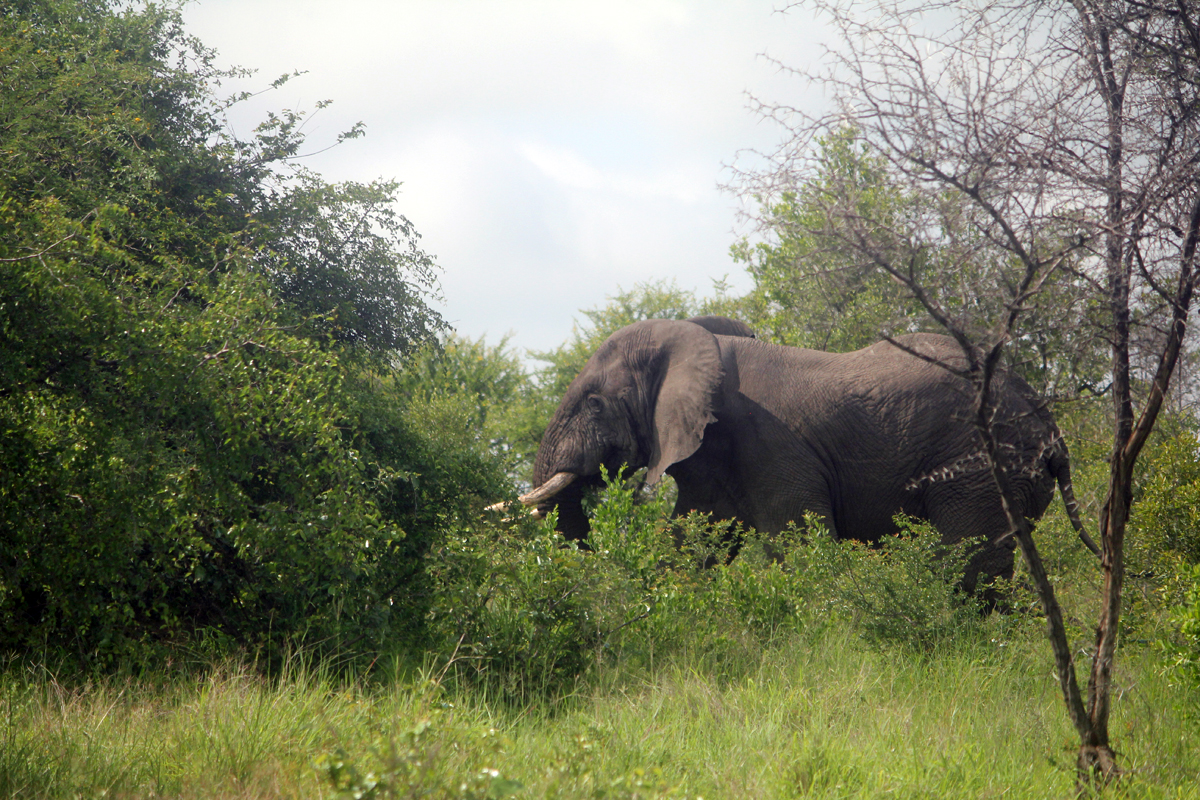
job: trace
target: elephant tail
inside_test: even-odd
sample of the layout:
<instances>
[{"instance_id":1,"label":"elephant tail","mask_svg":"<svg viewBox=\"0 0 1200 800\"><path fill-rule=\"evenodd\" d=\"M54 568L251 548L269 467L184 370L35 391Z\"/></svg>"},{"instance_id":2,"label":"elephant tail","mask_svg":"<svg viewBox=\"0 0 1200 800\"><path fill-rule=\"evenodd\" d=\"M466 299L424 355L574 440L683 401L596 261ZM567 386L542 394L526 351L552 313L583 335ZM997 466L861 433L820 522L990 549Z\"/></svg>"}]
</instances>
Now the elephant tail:
<instances>
[{"instance_id":1,"label":"elephant tail","mask_svg":"<svg viewBox=\"0 0 1200 800\"><path fill-rule=\"evenodd\" d=\"M1079 506L1074 494L1071 476L1069 456L1060 439L1059 446L1050 460L1049 466L1057 481L1069 519L1083 544L1097 556L1101 555L1100 550L1087 532L1082 523L1078 512Z\"/></svg>"}]
</instances>

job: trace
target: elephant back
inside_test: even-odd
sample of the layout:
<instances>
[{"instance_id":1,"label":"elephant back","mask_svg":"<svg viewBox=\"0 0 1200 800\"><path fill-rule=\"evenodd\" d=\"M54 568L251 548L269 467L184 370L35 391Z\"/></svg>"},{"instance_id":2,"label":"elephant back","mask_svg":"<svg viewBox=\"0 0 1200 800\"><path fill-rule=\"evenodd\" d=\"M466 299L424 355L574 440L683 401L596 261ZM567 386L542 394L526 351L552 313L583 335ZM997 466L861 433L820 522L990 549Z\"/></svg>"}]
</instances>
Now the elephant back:
<instances>
[{"instance_id":1,"label":"elephant back","mask_svg":"<svg viewBox=\"0 0 1200 800\"><path fill-rule=\"evenodd\" d=\"M686 321L700 326L716 335L733 336L749 338L757 338L753 329L744 322L717 315L705 315L691 318Z\"/></svg>"},{"instance_id":2,"label":"elephant back","mask_svg":"<svg viewBox=\"0 0 1200 800\"><path fill-rule=\"evenodd\" d=\"M999 465L1007 473L1023 514L1030 517L1039 517L1052 498L1054 481L1066 452L1062 437L1045 402L1027 382L1001 364L993 375L992 396L996 408L990 427L997 443ZM938 387L930 394L954 398L950 404L933 403L931 425L933 430L942 429L944 436L954 436L956 431L973 442L963 445L958 459L949 464L929 464L930 473L918 476L910 486L933 482L931 475L941 475L941 481L961 473L984 468L987 462L981 439L973 432L976 392L965 374L970 367L959 343L951 337L934 334L913 334L896 338L895 342L881 342L862 352L875 351L882 357L906 359L911 363L913 384ZM952 405L951 417L959 424L947 425L943 413Z\"/></svg>"}]
</instances>

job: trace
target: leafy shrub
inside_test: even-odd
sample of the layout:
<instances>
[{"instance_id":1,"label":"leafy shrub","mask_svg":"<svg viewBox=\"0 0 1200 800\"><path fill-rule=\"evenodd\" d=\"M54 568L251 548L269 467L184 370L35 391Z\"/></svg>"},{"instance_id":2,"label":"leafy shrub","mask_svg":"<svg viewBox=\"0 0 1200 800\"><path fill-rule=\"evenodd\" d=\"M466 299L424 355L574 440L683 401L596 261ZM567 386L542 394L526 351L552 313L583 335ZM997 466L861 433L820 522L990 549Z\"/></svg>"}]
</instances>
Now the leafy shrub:
<instances>
[{"instance_id":1,"label":"leafy shrub","mask_svg":"<svg viewBox=\"0 0 1200 800\"><path fill-rule=\"evenodd\" d=\"M1165 643L1173 667L1188 680L1200 688L1200 564L1195 564L1186 570L1182 570L1177 574L1176 581L1181 587L1182 602L1170 615L1172 621L1177 627L1178 637L1176 641Z\"/></svg>"},{"instance_id":2,"label":"leafy shrub","mask_svg":"<svg viewBox=\"0 0 1200 800\"><path fill-rule=\"evenodd\" d=\"M400 733L380 734L357 761L342 748L319 758L317 765L339 797L357 800L379 800L420 797L435 800L497 800L520 791L525 787L521 783L503 776L491 763L504 743L495 730L459 730L427 719Z\"/></svg>"},{"instance_id":3,"label":"leafy shrub","mask_svg":"<svg viewBox=\"0 0 1200 800\"><path fill-rule=\"evenodd\" d=\"M722 524L711 525L703 515L694 514L674 522L683 566L677 573L685 590L676 600L679 613L690 619L704 619L716 641L731 645L737 638L746 638L749 646L759 648L784 633L797 630L806 623L801 611L807 599L803 578L779 556L800 543L784 541L786 537L766 537L756 532Z\"/></svg>"},{"instance_id":4,"label":"leafy shrub","mask_svg":"<svg viewBox=\"0 0 1200 800\"><path fill-rule=\"evenodd\" d=\"M1173 562L1200 564L1200 444L1194 424L1184 424L1177 420L1168 420L1168 434L1151 442L1142 458L1144 470L1136 488L1136 495L1130 521L1130 570L1137 572L1158 572L1169 576Z\"/></svg>"},{"instance_id":5,"label":"leafy shrub","mask_svg":"<svg viewBox=\"0 0 1200 800\"><path fill-rule=\"evenodd\" d=\"M210 94L224 74L213 67L214 53L184 33L178 8L97 0L0 3L0 69L8 82L0 105L0 327L0 652L103 669L139 668L197 643L275 655L297 641L357 652L418 642L430 596L422 559L439 532L499 491L503 472L454 411L407 403L395 384L395 364L444 325L426 302L435 273L410 223L392 212L396 183L330 184L287 166L303 143L300 112L271 116L248 141L233 140L222 123L223 100Z\"/></svg>"},{"instance_id":6,"label":"leafy shrub","mask_svg":"<svg viewBox=\"0 0 1200 800\"><path fill-rule=\"evenodd\" d=\"M450 536L430 554L435 597L430 619L442 657L452 662L460 679L485 686L503 701L523 702L573 691L595 666L619 658L624 671L648 668L683 651L709 660L710 668L735 674L757 662L758 652L782 636L821 629L835 619L856 627L869 642L925 649L979 628L979 604L957 590L972 542L946 548L929 525L903 522L904 534L886 538L878 547L834 539L814 520L772 538L694 516L671 521L663 492L645 496L632 484L609 479L592 516L591 552L582 551L553 532L553 519L538 523L523 515L515 523L486 526Z\"/></svg>"},{"instance_id":7,"label":"leafy shrub","mask_svg":"<svg viewBox=\"0 0 1200 800\"><path fill-rule=\"evenodd\" d=\"M435 631L442 635L443 649L457 669L455 675L481 683L502 700L521 701L571 690L589 666L608 629L615 626L608 614L617 604L602 605L601 598L610 593L610 575L603 564L588 564L588 555L568 546L547 526L525 524L513 532L495 529L449 537L434 553L435 600L430 619Z\"/></svg>"},{"instance_id":8,"label":"leafy shrub","mask_svg":"<svg viewBox=\"0 0 1200 800\"><path fill-rule=\"evenodd\" d=\"M1126 583L1122 629L1124 640L1152 639L1171 652L1173 659L1187 664L1190 644L1181 646L1177 638L1179 614L1186 616L1192 584L1192 570L1200 565L1200 443L1195 420L1177 415L1165 418L1149 441L1139 462L1141 469L1135 485L1135 496L1127 533Z\"/></svg>"},{"instance_id":9,"label":"leafy shrub","mask_svg":"<svg viewBox=\"0 0 1200 800\"><path fill-rule=\"evenodd\" d=\"M980 602L957 589L975 542L966 541L947 547L930 524L898 517L901 532L874 545L834 538L817 518L808 516L802 526L794 526L775 536L705 525L700 518L685 520L684 550L693 564L705 563L717 565L691 578L708 583L698 594L706 619L721 619L752 634L764 644L783 632L816 631L835 622L854 625L869 642L926 648L979 628ZM727 558L731 545L737 552L736 558Z\"/></svg>"},{"instance_id":10,"label":"leafy shrub","mask_svg":"<svg viewBox=\"0 0 1200 800\"><path fill-rule=\"evenodd\" d=\"M925 649L979 628L980 610L978 601L957 589L975 542L965 541L949 546L943 544L940 535L930 524L898 516L899 534L885 537L875 546L851 540L835 540L816 517L808 516L805 523L807 531L799 546L791 546L785 555L788 567L804 577L802 591L807 596L809 612L819 616L837 614L850 619L868 641Z\"/></svg>"},{"instance_id":11,"label":"leafy shrub","mask_svg":"<svg viewBox=\"0 0 1200 800\"><path fill-rule=\"evenodd\" d=\"M505 460L511 476L517 481L529 479L533 462L545 425L556 405L545 405L517 353L509 348L507 336L495 345L488 345L483 337L473 339L449 332L407 359L397 375L397 387L409 404L459 403L466 412L467 429L480 432L492 453Z\"/></svg>"},{"instance_id":12,"label":"leafy shrub","mask_svg":"<svg viewBox=\"0 0 1200 800\"><path fill-rule=\"evenodd\" d=\"M644 529L635 515L619 528L598 527L594 532L595 552L585 552L566 542L553 529L554 517L537 524L526 518L511 528L496 526L450 536L433 552L429 564L436 585L430 623L441 638L443 651L458 667L458 676L484 685L503 701L521 702L571 691L596 661L638 631L656 611L661 593L668 591L669 575L660 572L648 540L653 530L662 530L661 519Z\"/></svg>"}]
</instances>

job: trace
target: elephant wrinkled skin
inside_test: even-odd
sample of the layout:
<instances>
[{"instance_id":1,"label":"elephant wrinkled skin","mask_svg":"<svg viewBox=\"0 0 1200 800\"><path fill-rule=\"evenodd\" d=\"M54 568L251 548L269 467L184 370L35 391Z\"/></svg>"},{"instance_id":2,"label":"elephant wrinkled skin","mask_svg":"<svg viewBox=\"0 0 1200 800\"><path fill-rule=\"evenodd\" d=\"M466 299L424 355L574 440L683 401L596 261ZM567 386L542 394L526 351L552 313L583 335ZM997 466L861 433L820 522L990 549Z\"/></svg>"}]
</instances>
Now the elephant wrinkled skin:
<instances>
[{"instance_id":1,"label":"elephant wrinkled skin","mask_svg":"<svg viewBox=\"0 0 1200 800\"><path fill-rule=\"evenodd\" d=\"M974 394L969 383L951 371L885 341L852 353L836 354L775 345L755 339L746 325L717 316L686 321L648 319L617 331L596 351L564 396L544 436L535 462L534 491L521 499L528 505L559 509L559 528L568 539L585 539L589 525L581 507L582 490L599 482L601 464L614 474L623 464L646 469L649 484L669 473L678 485L677 515L700 510L716 520L735 520L764 532L778 532L807 512L816 512L836 535L871 542L896 531L894 516L900 512L930 521L948 542L984 536L968 566L963 586L972 591L978 580L1012 575L1014 545L977 432L970 422ZM1001 370L994 380L998 411L993 427L1013 492L1014 512L1034 521L1051 502L1057 481L1078 531L1067 450L1053 420L1031 388L1017 376ZM898 338L903 347L961 371L967 365L958 344L947 336L917 334Z\"/></svg>"}]
</instances>

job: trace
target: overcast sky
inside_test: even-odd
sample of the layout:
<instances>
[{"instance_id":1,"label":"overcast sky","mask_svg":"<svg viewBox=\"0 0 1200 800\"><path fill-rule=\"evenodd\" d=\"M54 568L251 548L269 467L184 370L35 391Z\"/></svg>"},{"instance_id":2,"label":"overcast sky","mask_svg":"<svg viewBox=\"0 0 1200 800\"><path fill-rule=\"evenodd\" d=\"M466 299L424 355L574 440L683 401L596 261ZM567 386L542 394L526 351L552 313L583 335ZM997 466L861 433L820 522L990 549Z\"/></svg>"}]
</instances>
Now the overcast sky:
<instances>
[{"instance_id":1,"label":"overcast sky","mask_svg":"<svg viewBox=\"0 0 1200 800\"><path fill-rule=\"evenodd\" d=\"M284 72L307 71L232 122L242 136L267 108L312 108L318 100L334 100L307 127L314 150L360 120L368 134L305 162L332 181L394 178L402 182L399 210L412 221L440 265L444 315L461 333L495 342L509 332L517 349L550 349L565 340L580 309L601 305L607 296L646 279L674 279L683 288L711 294L712 280L726 276L738 292L749 288L749 280L727 253L737 235L736 198L718 188L741 149L771 149L781 132L749 112L747 94L800 106L812 102L802 81L781 75L763 53L799 67L819 59L817 27L805 11L774 12L781 0L670 1L382 0L196 0L183 11L190 31L219 52L219 64L258 69L248 88L262 88Z\"/></svg>"}]
</instances>

